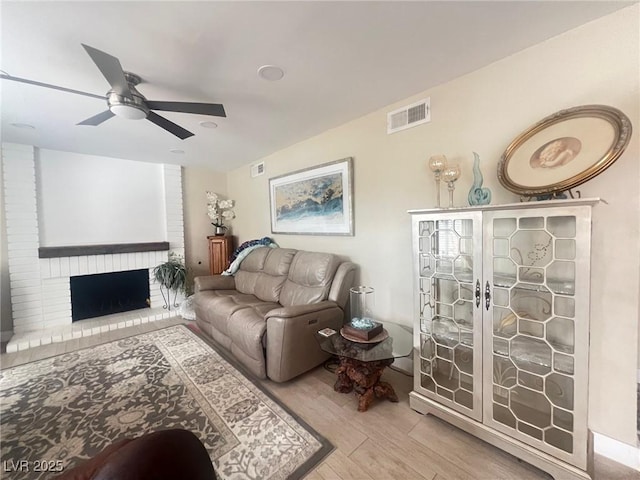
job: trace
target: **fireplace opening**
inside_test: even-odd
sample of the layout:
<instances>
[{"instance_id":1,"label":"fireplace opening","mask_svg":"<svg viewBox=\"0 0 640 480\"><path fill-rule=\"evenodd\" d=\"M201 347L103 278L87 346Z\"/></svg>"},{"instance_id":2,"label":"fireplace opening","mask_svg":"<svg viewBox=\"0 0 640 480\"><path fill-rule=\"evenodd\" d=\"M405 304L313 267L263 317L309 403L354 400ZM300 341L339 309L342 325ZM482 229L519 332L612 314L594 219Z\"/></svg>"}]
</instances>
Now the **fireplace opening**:
<instances>
[{"instance_id":1,"label":"fireplace opening","mask_svg":"<svg viewBox=\"0 0 640 480\"><path fill-rule=\"evenodd\" d=\"M145 269L137 270L99 274L76 276L70 278L72 314L72 322L85 319L150 307L149 271Z\"/></svg>"}]
</instances>

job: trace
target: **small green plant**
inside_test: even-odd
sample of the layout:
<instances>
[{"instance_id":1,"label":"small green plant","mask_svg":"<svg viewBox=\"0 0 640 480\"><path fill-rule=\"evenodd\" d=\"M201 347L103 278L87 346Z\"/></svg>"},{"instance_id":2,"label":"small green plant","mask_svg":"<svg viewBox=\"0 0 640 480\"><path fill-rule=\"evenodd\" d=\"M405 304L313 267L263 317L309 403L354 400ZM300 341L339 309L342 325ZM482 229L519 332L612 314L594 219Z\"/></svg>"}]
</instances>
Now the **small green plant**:
<instances>
[{"instance_id":1,"label":"small green plant","mask_svg":"<svg viewBox=\"0 0 640 480\"><path fill-rule=\"evenodd\" d=\"M178 292L184 292L186 285L186 268L181 257L173 252L170 252L168 261L157 266L153 269L153 273L155 280L168 290L172 290Z\"/></svg>"},{"instance_id":2,"label":"small green plant","mask_svg":"<svg viewBox=\"0 0 640 480\"><path fill-rule=\"evenodd\" d=\"M171 309L170 292L174 290L174 306L178 306L175 301L177 297L177 292L186 292L187 274L187 270L182 257L170 251L168 261L154 267L152 274L161 287L161 293L165 302L165 308ZM168 290L166 299L162 287Z\"/></svg>"}]
</instances>

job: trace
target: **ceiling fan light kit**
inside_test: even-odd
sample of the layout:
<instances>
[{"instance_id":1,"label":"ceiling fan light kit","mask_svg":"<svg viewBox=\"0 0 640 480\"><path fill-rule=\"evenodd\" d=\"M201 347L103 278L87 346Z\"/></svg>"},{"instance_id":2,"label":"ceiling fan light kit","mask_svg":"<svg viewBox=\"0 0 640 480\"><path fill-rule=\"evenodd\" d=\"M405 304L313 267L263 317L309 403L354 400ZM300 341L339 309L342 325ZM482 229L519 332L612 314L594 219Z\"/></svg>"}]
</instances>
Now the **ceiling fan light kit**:
<instances>
[{"instance_id":1,"label":"ceiling fan light kit","mask_svg":"<svg viewBox=\"0 0 640 480\"><path fill-rule=\"evenodd\" d=\"M123 118L138 120L148 118L149 110L146 106L142 97L132 88L133 100L131 100L112 91L107 94L107 103L112 113Z\"/></svg>"},{"instance_id":2,"label":"ceiling fan light kit","mask_svg":"<svg viewBox=\"0 0 640 480\"><path fill-rule=\"evenodd\" d=\"M123 104L121 105L110 105L110 111L115 115L127 119L134 120L138 120L145 119L148 114L148 110L146 111L140 108L129 105Z\"/></svg>"},{"instance_id":3,"label":"ceiling fan light kit","mask_svg":"<svg viewBox=\"0 0 640 480\"><path fill-rule=\"evenodd\" d=\"M135 87L141 81L140 77L129 72L123 72L127 83L129 96L121 95L113 89L107 93L107 103L111 112L115 115L127 119L138 120L148 118L149 110L145 104L144 97L139 93Z\"/></svg>"},{"instance_id":4,"label":"ceiling fan light kit","mask_svg":"<svg viewBox=\"0 0 640 480\"><path fill-rule=\"evenodd\" d=\"M152 111L156 110L226 117L224 105L192 102L148 101L135 87L140 83L141 79L138 75L123 70L119 60L115 57L92 47L81 44L111 86L105 97L67 88L12 76L2 73L0 78L14 81L101 99L105 99L109 109L82 121L77 125L96 126L115 116L130 120L139 120L146 119L183 140L194 135L194 134ZM216 128L217 124L210 122L200 122L212 124L207 128Z\"/></svg>"}]
</instances>

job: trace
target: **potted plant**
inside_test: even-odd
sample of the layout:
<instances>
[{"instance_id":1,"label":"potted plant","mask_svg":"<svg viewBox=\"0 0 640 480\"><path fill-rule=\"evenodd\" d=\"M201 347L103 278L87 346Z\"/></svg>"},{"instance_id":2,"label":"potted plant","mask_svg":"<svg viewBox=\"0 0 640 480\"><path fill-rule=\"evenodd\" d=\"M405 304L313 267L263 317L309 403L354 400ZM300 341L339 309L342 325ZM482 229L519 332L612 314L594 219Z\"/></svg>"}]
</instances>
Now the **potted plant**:
<instances>
[{"instance_id":1,"label":"potted plant","mask_svg":"<svg viewBox=\"0 0 640 480\"><path fill-rule=\"evenodd\" d=\"M164 308L171 310L170 293L174 290L174 298L173 307L179 306L176 302L178 292L185 292L186 288L187 270L182 257L170 251L168 261L154 267L152 272L156 282L160 283L160 290L165 303ZM163 286L167 290L167 294L166 298L163 290Z\"/></svg>"},{"instance_id":2,"label":"potted plant","mask_svg":"<svg viewBox=\"0 0 640 480\"><path fill-rule=\"evenodd\" d=\"M217 194L209 191L206 192L207 200L207 213L212 222L212 224L215 228L215 235L224 235L227 228L222 221L235 218L235 212L230 208L233 208L235 202L229 199L225 200L220 200Z\"/></svg>"}]
</instances>

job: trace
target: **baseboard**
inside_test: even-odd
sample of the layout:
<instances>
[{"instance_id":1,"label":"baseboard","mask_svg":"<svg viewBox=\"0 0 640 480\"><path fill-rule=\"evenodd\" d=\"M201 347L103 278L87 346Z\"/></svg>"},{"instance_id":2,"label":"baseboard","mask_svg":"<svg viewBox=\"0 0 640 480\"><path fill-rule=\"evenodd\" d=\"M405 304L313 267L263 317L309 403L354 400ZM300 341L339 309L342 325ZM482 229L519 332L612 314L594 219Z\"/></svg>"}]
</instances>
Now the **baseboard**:
<instances>
[{"instance_id":1,"label":"baseboard","mask_svg":"<svg viewBox=\"0 0 640 480\"><path fill-rule=\"evenodd\" d=\"M593 431L594 439L594 451L597 453L629 467L640 472L640 448L629 445Z\"/></svg>"},{"instance_id":2,"label":"baseboard","mask_svg":"<svg viewBox=\"0 0 640 480\"><path fill-rule=\"evenodd\" d=\"M4 343L9 341L13 335L14 332L12 331L0 331L0 342Z\"/></svg>"}]
</instances>

